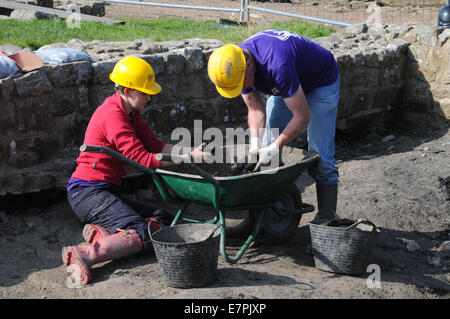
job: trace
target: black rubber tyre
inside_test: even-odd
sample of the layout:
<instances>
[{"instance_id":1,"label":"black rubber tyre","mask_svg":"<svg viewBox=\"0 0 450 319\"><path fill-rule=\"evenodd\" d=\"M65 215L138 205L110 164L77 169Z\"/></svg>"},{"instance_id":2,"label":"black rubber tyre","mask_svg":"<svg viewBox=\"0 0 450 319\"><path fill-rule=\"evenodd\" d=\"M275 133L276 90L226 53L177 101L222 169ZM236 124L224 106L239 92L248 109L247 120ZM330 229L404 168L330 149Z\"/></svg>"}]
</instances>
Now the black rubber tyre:
<instances>
[{"instance_id":1,"label":"black rubber tyre","mask_svg":"<svg viewBox=\"0 0 450 319\"><path fill-rule=\"evenodd\" d=\"M284 243L289 241L299 224L302 215L284 216L279 215L274 209L266 209L261 231L260 232L261 236L257 238L265 245L275 245ZM300 209L302 206L302 202L301 195L297 187L294 185L280 200L277 204L279 208L283 208L289 210Z\"/></svg>"}]
</instances>

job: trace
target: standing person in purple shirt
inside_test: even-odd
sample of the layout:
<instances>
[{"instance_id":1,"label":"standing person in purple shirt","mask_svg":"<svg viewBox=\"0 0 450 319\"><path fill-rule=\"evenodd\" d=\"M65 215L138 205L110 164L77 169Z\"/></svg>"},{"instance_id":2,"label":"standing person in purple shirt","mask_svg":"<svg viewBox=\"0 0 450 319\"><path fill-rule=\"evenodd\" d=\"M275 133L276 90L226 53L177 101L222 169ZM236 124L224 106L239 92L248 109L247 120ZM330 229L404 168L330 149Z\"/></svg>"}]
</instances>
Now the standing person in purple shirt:
<instances>
[{"instance_id":1,"label":"standing person in purple shirt","mask_svg":"<svg viewBox=\"0 0 450 319\"><path fill-rule=\"evenodd\" d=\"M334 141L340 88L339 71L332 53L308 39L292 32L276 30L267 30L255 34L240 45L227 44L214 51L208 62L208 74L220 94L225 97L232 98L241 95L248 108L248 122L251 138L249 154L249 161L255 161L258 157L258 163L267 163L278 156L280 148L289 144L306 126L308 135L308 149L317 152L321 158L308 168L308 173L316 181L318 212L313 222L318 223L339 218L336 213L337 199L338 170L335 165L335 145ZM269 96L265 105L259 93ZM274 129L278 129L279 134L269 134Z\"/></svg>"}]
</instances>

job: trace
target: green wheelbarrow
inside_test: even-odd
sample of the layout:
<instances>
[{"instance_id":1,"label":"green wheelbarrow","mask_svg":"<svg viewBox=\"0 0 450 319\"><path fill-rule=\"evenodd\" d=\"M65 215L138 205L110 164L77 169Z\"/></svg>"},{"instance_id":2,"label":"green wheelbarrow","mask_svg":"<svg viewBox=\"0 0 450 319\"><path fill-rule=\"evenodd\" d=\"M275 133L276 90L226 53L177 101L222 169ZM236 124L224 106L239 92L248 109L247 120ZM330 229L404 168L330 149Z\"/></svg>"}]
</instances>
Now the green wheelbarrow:
<instances>
[{"instance_id":1,"label":"green wheelbarrow","mask_svg":"<svg viewBox=\"0 0 450 319\"><path fill-rule=\"evenodd\" d=\"M302 214L314 211L314 206L302 202L300 192L294 183L312 162L320 159L317 153L289 147L283 147L281 156L282 166L273 168L268 168L258 172L239 175L232 175L230 167L236 162L239 147L248 149L248 145L227 145L216 149L215 154L222 152L227 160L220 164L205 164L183 163L179 165L162 169L150 169L130 159L115 151L105 147L92 145L82 145L79 150L83 152L105 153L143 172L151 175L154 182L163 199L167 202L181 205L173 221L172 226L182 221L187 222L221 224L220 254L227 263L237 263L258 234L262 225L266 239L273 244L281 243L289 239L298 225ZM213 208L217 213L213 220L207 222L182 217L191 202ZM242 236L246 239L234 257L229 257L225 249L227 232L236 237ZM233 227L226 227L225 214L235 211L248 211L248 217L240 224ZM175 155L160 153L155 157L159 160L181 162L180 158Z\"/></svg>"}]
</instances>

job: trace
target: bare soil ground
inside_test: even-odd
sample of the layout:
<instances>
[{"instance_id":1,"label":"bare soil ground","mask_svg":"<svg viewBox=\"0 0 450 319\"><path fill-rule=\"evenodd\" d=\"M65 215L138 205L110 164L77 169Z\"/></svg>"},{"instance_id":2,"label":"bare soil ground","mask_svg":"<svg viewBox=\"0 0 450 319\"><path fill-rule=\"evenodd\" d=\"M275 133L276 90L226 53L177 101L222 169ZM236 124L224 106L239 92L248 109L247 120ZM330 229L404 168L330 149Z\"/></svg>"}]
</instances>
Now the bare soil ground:
<instances>
[{"instance_id":1,"label":"bare soil ground","mask_svg":"<svg viewBox=\"0 0 450 319\"><path fill-rule=\"evenodd\" d=\"M217 281L205 288L187 289L170 288L166 285L161 268L154 254L142 253L126 258L99 264L93 267L94 281L82 288L71 288L67 283L68 275L61 259L61 247L82 244L82 227L65 200L65 192L53 190L34 195L2 198L0 249L2 257L0 261L0 298L126 298L183 299L212 298L216 299L261 298L271 299L326 298L359 298L376 299L405 298L444 299L450 297L450 253L443 248L443 243L450 240L450 186L443 181L450 176L450 133L448 129L410 128L390 132L395 138L387 142L381 141L386 135L373 134L364 138L338 135L337 157L340 175L338 209L341 217L352 219L365 218L376 224L380 231L371 262L380 266L380 288L367 285L371 272L358 276L341 275L315 269L314 259L307 249L310 243L309 224L315 213L305 214L289 243L273 246L261 245L256 241L237 264L231 265L219 258ZM142 200L159 201L158 192L152 187L142 190L146 184L136 180L128 184L129 196ZM297 181L304 202L316 205L314 183L305 173ZM194 216L213 216L211 209L194 207L188 211ZM229 214L229 224L237 223L240 217ZM175 214L177 207L160 203ZM228 246L228 254L237 253L237 247Z\"/></svg>"}]
</instances>

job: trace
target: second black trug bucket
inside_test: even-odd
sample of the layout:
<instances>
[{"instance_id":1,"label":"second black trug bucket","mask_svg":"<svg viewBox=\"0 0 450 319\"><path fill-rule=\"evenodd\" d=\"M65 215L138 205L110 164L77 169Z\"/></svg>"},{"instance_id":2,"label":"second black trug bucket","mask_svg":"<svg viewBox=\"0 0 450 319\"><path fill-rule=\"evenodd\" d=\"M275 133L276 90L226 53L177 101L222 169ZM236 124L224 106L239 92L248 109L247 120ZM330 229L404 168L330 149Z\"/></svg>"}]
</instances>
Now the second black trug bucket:
<instances>
[{"instance_id":1,"label":"second black trug bucket","mask_svg":"<svg viewBox=\"0 0 450 319\"><path fill-rule=\"evenodd\" d=\"M182 224L169 227L165 227L155 232L150 234L152 242L158 262L162 269L166 284L171 287L180 288L193 288L206 286L214 282L217 278L217 269L220 240L220 226L209 224Z\"/></svg>"}]
</instances>

